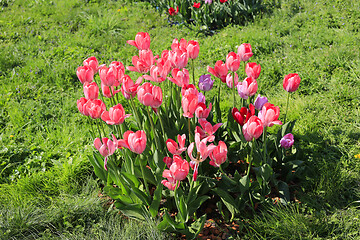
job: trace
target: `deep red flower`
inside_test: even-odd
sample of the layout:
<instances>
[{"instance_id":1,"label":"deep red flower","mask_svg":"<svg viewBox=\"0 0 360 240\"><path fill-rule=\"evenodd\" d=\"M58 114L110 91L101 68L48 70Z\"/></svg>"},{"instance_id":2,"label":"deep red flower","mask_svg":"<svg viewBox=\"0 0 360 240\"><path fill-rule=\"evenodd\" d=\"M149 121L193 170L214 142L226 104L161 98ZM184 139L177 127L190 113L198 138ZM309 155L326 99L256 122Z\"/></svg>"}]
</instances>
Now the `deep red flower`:
<instances>
[{"instance_id":1,"label":"deep red flower","mask_svg":"<svg viewBox=\"0 0 360 240\"><path fill-rule=\"evenodd\" d=\"M170 15L173 16L177 15L179 11L179 7L177 5L177 10L175 11L176 10L172 7L168 8L170 9L168 10Z\"/></svg>"},{"instance_id":2,"label":"deep red flower","mask_svg":"<svg viewBox=\"0 0 360 240\"><path fill-rule=\"evenodd\" d=\"M227 0L220 0L221 3L223 3L227 2Z\"/></svg>"},{"instance_id":3,"label":"deep red flower","mask_svg":"<svg viewBox=\"0 0 360 240\"><path fill-rule=\"evenodd\" d=\"M202 4L198 3L195 2L193 5L194 8L200 8L200 5Z\"/></svg>"}]
</instances>

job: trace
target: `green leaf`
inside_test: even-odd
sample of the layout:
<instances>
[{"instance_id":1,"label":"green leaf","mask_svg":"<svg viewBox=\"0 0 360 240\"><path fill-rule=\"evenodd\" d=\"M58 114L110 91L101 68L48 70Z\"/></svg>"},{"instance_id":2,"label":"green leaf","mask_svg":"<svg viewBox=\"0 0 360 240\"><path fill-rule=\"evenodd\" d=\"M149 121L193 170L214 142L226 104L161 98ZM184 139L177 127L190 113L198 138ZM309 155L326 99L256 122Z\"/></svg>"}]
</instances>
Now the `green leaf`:
<instances>
[{"instance_id":1,"label":"green leaf","mask_svg":"<svg viewBox=\"0 0 360 240\"><path fill-rule=\"evenodd\" d=\"M206 219L206 214L204 215L199 218L194 222L191 224L189 229L190 231L193 235L191 239L195 239L201 231L203 229Z\"/></svg>"},{"instance_id":2,"label":"green leaf","mask_svg":"<svg viewBox=\"0 0 360 240\"><path fill-rule=\"evenodd\" d=\"M279 181L278 184L278 188L280 195L281 202L284 204L288 204L286 203L290 202L290 194L288 184L282 181Z\"/></svg>"},{"instance_id":3,"label":"green leaf","mask_svg":"<svg viewBox=\"0 0 360 240\"><path fill-rule=\"evenodd\" d=\"M157 227L158 227L159 230L168 232L169 231L177 231L185 229L186 227L184 223L178 223L173 220L170 216L167 211L164 214L163 219L164 220L160 222Z\"/></svg>"},{"instance_id":4,"label":"green leaf","mask_svg":"<svg viewBox=\"0 0 360 240\"><path fill-rule=\"evenodd\" d=\"M125 205L119 202L115 202L115 206L124 214L128 217L131 218L133 218L144 221L145 220L150 218L149 214L145 206L141 204L137 204Z\"/></svg>"},{"instance_id":5,"label":"green leaf","mask_svg":"<svg viewBox=\"0 0 360 240\"><path fill-rule=\"evenodd\" d=\"M154 192L153 200L149 208L149 210L153 218L155 218L157 216L160 203L162 195L163 184L160 182L156 188L156 190Z\"/></svg>"},{"instance_id":6,"label":"green leaf","mask_svg":"<svg viewBox=\"0 0 360 240\"><path fill-rule=\"evenodd\" d=\"M250 185L250 180L248 176L246 175L242 177L239 182L240 183L239 187L240 187L241 194L244 194L246 190L247 191L249 189Z\"/></svg>"},{"instance_id":7,"label":"green leaf","mask_svg":"<svg viewBox=\"0 0 360 240\"><path fill-rule=\"evenodd\" d=\"M210 197L206 195L202 196L201 196L192 201L191 200L188 204L188 215L191 216L193 215L196 210L200 208L203 203L207 200L211 198Z\"/></svg>"},{"instance_id":8,"label":"green leaf","mask_svg":"<svg viewBox=\"0 0 360 240\"><path fill-rule=\"evenodd\" d=\"M89 155L89 160L93 167L94 167L94 171L97 177L99 177L105 184L107 181L107 177L108 173L107 172L104 168L104 161L97 153L93 152L93 157L90 157Z\"/></svg>"},{"instance_id":9,"label":"green leaf","mask_svg":"<svg viewBox=\"0 0 360 240\"><path fill-rule=\"evenodd\" d=\"M232 216L231 220L232 218L233 220L234 215L238 212L237 208L238 208L234 199L234 198L225 191L219 188L215 188L213 191L218 194L218 195L221 199L227 208L230 212Z\"/></svg>"}]
</instances>

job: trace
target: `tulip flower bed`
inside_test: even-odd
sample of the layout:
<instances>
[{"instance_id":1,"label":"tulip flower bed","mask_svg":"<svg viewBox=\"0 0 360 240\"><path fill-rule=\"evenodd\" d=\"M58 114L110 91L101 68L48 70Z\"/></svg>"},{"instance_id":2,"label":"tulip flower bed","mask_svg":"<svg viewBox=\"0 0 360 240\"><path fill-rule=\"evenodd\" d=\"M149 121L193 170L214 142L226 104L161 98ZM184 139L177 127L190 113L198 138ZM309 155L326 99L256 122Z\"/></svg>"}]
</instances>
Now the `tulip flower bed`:
<instances>
[{"instance_id":1,"label":"tulip flower bed","mask_svg":"<svg viewBox=\"0 0 360 240\"><path fill-rule=\"evenodd\" d=\"M191 1L187 0L183 1L178 0L174 1L156 0L147 0L159 11L168 14L170 22L177 22L184 23L191 27L195 25L200 29L196 30L208 31L225 27L230 24L243 24L253 18L260 10L264 9L264 5L262 4L262 0L251 1L247 0L243 1L223 0L219 0Z\"/></svg>"},{"instance_id":2,"label":"tulip flower bed","mask_svg":"<svg viewBox=\"0 0 360 240\"><path fill-rule=\"evenodd\" d=\"M260 65L248 61L253 54L250 44L245 43L239 46L237 53L231 51L227 56L224 64L220 59L213 68L208 66L207 70L210 74L200 76L198 81L192 75L192 81L187 67L189 60L193 69L200 48L198 42L174 39L170 50L164 50L160 56L154 56L150 48L150 37L148 33L141 32L136 35L135 40L126 41L138 49L138 55L132 57L132 66L125 67L121 62L112 61L107 68L106 64L100 65L95 57L87 58L77 70L77 75L83 86L84 96L77 101L78 110L93 122L91 133L94 137L94 146L96 150L90 160L96 174L106 185L103 190L115 201L115 207L129 217L145 220L150 218L159 219L158 229L180 233L191 239L195 238L203 228L207 215L201 209L205 206L216 206L215 214L229 222L244 211L255 208L259 203L272 201L271 197L275 197L285 203L291 200L288 184L301 172L301 161L297 160L297 152L293 145L294 139L291 132L295 122L286 122L286 109L283 123L280 119L280 108L268 102L266 97L258 95L255 99L261 69ZM223 100L219 84L226 84L233 95L233 109L220 109L219 102ZM301 80L297 74L290 74L284 77L283 88L289 92L288 105L291 92L297 91ZM268 133L268 129L276 125L282 125L275 134ZM206 91L217 91L212 98L206 97ZM129 106L132 112L126 113L121 102ZM135 81L126 73L132 72L138 75ZM227 119L222 119L222 111L228 111ZM101 86L102 96L98 93ZM245 66L245 74L241 71ZM245 77L243 81L238 80Z\"/></svg>"}]
</instances>

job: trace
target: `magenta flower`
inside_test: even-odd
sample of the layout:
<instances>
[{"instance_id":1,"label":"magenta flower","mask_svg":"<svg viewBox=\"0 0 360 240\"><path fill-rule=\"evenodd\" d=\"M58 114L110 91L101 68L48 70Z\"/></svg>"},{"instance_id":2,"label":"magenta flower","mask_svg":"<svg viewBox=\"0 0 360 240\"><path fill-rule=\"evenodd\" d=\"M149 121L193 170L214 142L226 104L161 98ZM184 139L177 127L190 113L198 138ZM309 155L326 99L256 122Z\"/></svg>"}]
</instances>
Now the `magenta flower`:
<instances>
[{"instance_id":1,"label":"magenta flower","mask_svg":"<svg viewBox=\"0 0 360 240\"><path fill-rule=\"evenodd\" d=\"M284 149L289 149L294 143L294 138L293 134L289 133L285 135L284 136L280 141L281 147L286 148Z\"/></svg>"},{"instance_id":2,"label":"magenta flower","mask_svg":"<svg viewBox=\"0 0 360 240\"><path fill-rule=\"evenodd\" d=\"M257 110L261 110L264 104L268 102L268 101L267 97L263 96L265 97L261 97L261 96L259 93L257 97L255 100L254 105Z\"/></svg>"},{"instance_id":3,"label":"magenta flower","mask_svg":"<svg viewBox=\"0 0 360 240\"><path fill-rule=\"evenodd\" d=\"M207 75L201 75L199 79L199 83L198 85L200 90L203 91L210 91L212 89L214 82L215 81L211 79L211 75L209 74L205 74Z\"/></svg>"},{"instance_id":4,"label":"magenta flower","mask_svg":"<svg viewBox=\"0 0 360 240\"><path fill-rule=\"evenodd\" d=\"M113 154L115 151L117 147L117 140L115 136L113 135L112 134L113 140L114 141L112 141L107 138L102 138L102 140L99 139L101 138L96 138L94 141L94 147L98 150L101 155L105 157L104 163L104 167L107 172L107 162L108 158L107 157Z\"/></svg>"}]
</instances>

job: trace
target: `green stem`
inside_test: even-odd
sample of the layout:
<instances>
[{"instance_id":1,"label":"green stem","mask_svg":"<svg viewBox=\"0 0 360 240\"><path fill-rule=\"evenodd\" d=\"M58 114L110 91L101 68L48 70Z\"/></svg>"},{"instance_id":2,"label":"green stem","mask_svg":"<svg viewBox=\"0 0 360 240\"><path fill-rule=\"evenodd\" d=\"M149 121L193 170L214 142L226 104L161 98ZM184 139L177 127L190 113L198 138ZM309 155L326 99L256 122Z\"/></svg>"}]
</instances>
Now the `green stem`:
<instances>
[{"instance_id":1,"label":"green stem","mask_svg":"<svg viewBox=\"0 0 360 240\"><path fill-rule=\"evenodd\" d=\"M159 145L159 143L157 135L155 131L155 129L153 121L150 114L149 109L147 106L146 109L149 119L151 126L154 136L155 139L155 143L157 150L160 150Z\"/></svg>"},{"instance_id":2,"label":"green stem","mask_svg":"<svg viewBox=\"0 0 360 240\"><path fill-rule=\"evenodd\" d=\"M188 125L189 139L190 143L191 141L191 122L190 124L191 119L189 117L188 120Z\"/></svg>"},{"instance_id":3,"label":"green stem","mask_svg":"<svg viewBox=\"0 0 360 240\"><path fill-rule=\"evenodd\" d=\"M247 174L248 178L249 177L252 163L253 157L253 151L255 144L255 138L252 139L251 152L249 156L248 154L248 158L250 158L249 163Z\"/></svg>"},{"instance_id":4,"label":"green stem","mask_svg":"<svg viewBox=\"0 0 360 240\"><path fill-rule=\"evenodd\" d=\"M157 114L160 121L160 123L164 139L164 142L166 142L167 138L167 134L165 132L162 119L160 112L158 112L158 114ZM160 109L158 110L160 111Z\"/></svg>"},{"instance_id":5,"label":"green stem","mask_svg":"<svg viewBox=\"0 0 360 240\"><path fill-rule=\"evenodd\" d=\"M98 130L99 136L100 134L100 139L102 142L102 136L99 126L99 121L96 121L96 125Z\"/></svg>"},{"instance_id":6,"label":"green stem","mask_svg":"<svg viewBox=\"0 0 360 240\"><path fill-rule=\"evenodd\" d=\"M192 69L193 81L193 85L196 86L195 83L195 76L194 69L195 71L194 63L194 59L192 59Z\"/></svg>"},{"instance_id":7,"label":"green stem","mask_svg":"<svg viewBox=\"0 0 360 240\"><path fill-rule=\"evenodd\" d=\"M142 176L143 178L146 191L150 197L150 194L146 178L145 179L144 169L142 168L144 168L142 164L141 162L140 165Z\"/></svg>"},{"instance_id":8,"label":"green stem","mask_svg":"<svg viewBox=\"0 0 360 240\"><path fill-rule=\"evenodd\" d=\"M138 129L141 129L141 124L137 109L134 104L133 99L132 97L130 100L130 104L136 119L136 124L137 122Z\"/></svg>"},{"instance_id":9,"label":"green stem","mask_svg":"<svg viewBox=\"0 0 360 240\"><path fill-rule=\"evenodd\" d=\"M235 91L236 86L235 85L235 72L233 72L232 76L233 74L233 106L234 108L236 104Z\"/></svg>"},{"instance_id":10,"label":"green stem","mask_svg":"<svg viewBox=\"0 0 360 240\"><path fill-rule=\"evenodd\" d=\"M267 137L266 136L267 132L267 128L265 125L263 133L263 139L264 155L264 163L267 163L267 150L266 141Z\"/></svg>"},{"instance_id":11,"label":"green stem","mask_svg":"<svg viewBox=\"0 0 360 240\"><path fill-rule=\"evenodd\" d=\"M286 122L286 119L287 115L289 102L290 96L290 92L288 92L288 96L287 100L286 109L284 120L283 124L287 123Z\"/></svg>"}]
</instances>

